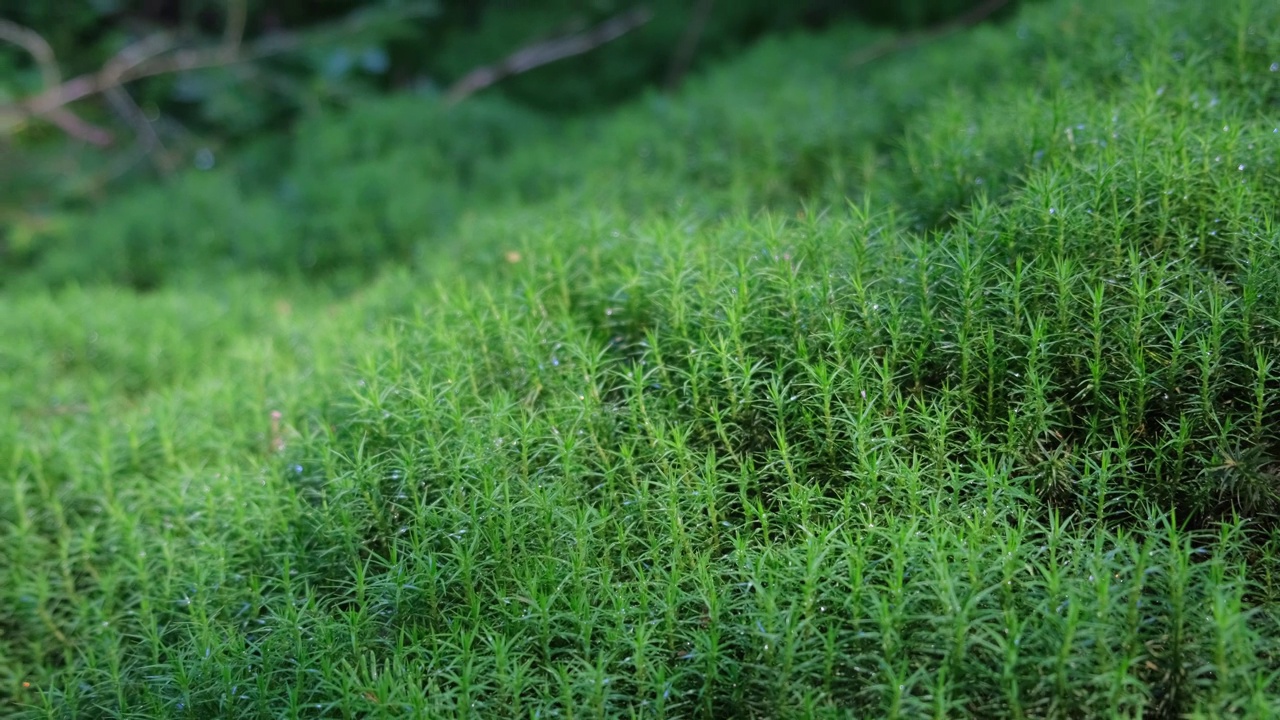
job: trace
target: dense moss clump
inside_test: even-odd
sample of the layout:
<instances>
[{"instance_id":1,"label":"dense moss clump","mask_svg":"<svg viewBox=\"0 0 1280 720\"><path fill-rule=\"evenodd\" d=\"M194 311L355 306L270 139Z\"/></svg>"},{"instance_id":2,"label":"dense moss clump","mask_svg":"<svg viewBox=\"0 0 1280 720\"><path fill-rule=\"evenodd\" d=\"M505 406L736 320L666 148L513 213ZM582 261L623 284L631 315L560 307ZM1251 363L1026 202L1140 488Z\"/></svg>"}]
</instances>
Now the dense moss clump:
<instances>
[{"instance_id":1,"label":"dense moss clump","mask_svg":"<svg viewBox=\"0 0 1280 720\"><path fill-rule=\"evenodd\" d=\"M0 376L0 552L0 698L26 716L933 717L1269 717L1279 712L1280 344L1280 4L1062 0L849 70L848 57L883 36L858 27L772 40L671 96L651 95L606 118L558 125L481 101L448 111L418 99L391 100L304 128L289 166L263 191L229 170L192 176L71 221L0 298Z\"/></svg>"}]
</instances>

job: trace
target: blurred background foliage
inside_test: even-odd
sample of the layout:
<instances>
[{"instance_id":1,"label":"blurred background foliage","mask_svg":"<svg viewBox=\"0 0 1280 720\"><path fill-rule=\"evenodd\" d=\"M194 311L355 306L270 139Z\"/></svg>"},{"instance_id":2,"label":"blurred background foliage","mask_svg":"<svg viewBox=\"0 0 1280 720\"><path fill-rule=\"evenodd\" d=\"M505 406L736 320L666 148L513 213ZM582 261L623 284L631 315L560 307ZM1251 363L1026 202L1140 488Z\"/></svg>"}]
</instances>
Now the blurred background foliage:
<instances>
[{"instance_id":1,"label":"blurred background foliage","mask_svg":"<svg viewBox=\"0 0 1280 720\"><path fill-rule=\"evenodd\" d=\"M341 268L365 269L377 259L407 259L415 243L452 222L474 195L531 197L555 185L557 159L526 156L524 165L490 166L538 136L584 130L575 123L652 90L668 89L687 73L734 54L766 37L852 20L898 30L918 29L948 20L980 4L972 0L652 0L426 0L8 0L0 18L37 32L53 51L62 80L97 71L124 50L165 32L181 48L219 48L234 34L240 47L286 37L298 40L289 51L220 67L162 74L128 83L125 99L96 96L70 106L86 121L110 131L114 142L98 148L46 122L25 119L0 135L0 282L42 264L49 279L107 279L149 289L175 266L174 246L193 257L218 257L233 266L317 275ZM441 102L443 91L469 72L538 42L586 30L640 6L650 10L650 22L587 53L507 78L457 107ZM48 84L47 70L14 43L0 43L0 107L35 96ZM757 80L793 73L786 57ZM100 251L59 256L57 248L82 247L92 241ZM110 221L84 213L110 200ZM390 189L407 185L423 192L395 196ZM681 47L696 34L696 43L684 58Z\"/></svg>"}]
</instances>

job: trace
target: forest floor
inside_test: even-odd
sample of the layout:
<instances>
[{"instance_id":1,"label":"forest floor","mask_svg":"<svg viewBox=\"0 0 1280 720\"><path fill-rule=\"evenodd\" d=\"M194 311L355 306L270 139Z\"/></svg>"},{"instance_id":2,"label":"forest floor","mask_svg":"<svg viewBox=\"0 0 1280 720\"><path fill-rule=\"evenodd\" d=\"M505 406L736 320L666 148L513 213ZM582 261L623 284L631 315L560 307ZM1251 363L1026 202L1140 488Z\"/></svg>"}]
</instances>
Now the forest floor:
<instances>
[{"instance_id":1,"label":"forest floor","mask_svg":"<svg viewBox=\"0 0 1280 720\"><path fill-rule=\"evenodd\" d=\"M553 125L480 96L449 110L420 97L383 100L303 127L289 165L267 190L226 169L195 173L68 221L0 291L0 702L21 717L1272 717L1280 712L1280 132L1280 3L1143 0L1048 0L1012 17L852 66L884 34L856 27L772 39L669 96L652 94L605 117Z\"/></svg>"}]
</instances>

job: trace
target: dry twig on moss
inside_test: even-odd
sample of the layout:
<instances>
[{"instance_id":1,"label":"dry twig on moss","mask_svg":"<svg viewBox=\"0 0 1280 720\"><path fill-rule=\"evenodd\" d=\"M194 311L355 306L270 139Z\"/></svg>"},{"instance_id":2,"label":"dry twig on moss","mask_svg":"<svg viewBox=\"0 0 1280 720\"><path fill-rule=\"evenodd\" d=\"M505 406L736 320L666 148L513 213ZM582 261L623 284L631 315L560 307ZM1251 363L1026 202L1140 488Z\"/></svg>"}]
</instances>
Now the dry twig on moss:
<instances>
[{"instance_id":1,"label":"dry twig on moss","mask_svg":"<svg viewBox=\"0 0 1280 720\"><path fill-rule=\"evenodd\" d=\"M499 62L472 70L452 85L446 93L447 102L455 103L510 76L517 75L556 61L585 53L614 40L649 22L652 18L652 12L647 8L636 8L622 14L615 16L584 32L560 37L528 46L509 55Z\"/></svg>"},{"instance_id":2,"label":"dry twig on moss","mask_svg":"<svg viewBox=\"0 0 1280 720\"><path fill-rule=\"evenodd\" d=\"M161 75L244 63L288 52L366 30L376 22L400 21L435 14L435 4L417 3L386 13L357 13L333 27L318 31L273 34L248 43L242 43L243 25L236 3L232 3L224 40L216 46L199 48L177 48L174 39L167 33L156 33L126 47L98 70L56 84L31 97L0 107L0 133L13 130L32 117L56 123L67 114L66 106L137 80Z\"/></svg>"},{"instance_id":3,"label":"dry twig on moss","mask_svg":"<svg viewBox=\"0 0 1280 720\"><path fill-rule=\"evenodd\" d=\"M669 91L677 89L692 64L698 46L714 6L715 0L699 0L692 15L668 68L665 84Z\"/></svg>"},{"instance_id":4,"label":"dry twig on moss","mask_svg":"<svg viewBox=\"0 0 1280 720\"><path fill-rule=\"evenodd\" d=\"M888 55L918 46L927 42L941 38L978 23L990 16L1009 3L1009 0L986 0L960 16L922 31L891 38L872 45L852 55L847 62L848 67L857 67L874 61Z\"/></svg>"},{"instance_id":5,"label":"dry twig on moss","mask_svg":"<svg viewBox=\"0 0 1280 720\"><path fill-rule=\"evenodd\" d=\"M22 48L31 55L39 69L43 83L46 88L58 87L61 83L61 74L54 51L47 41L37 32L13 22L0 18L0 41L8 42ZM71 136L99 146L109 145L113 139L110 132L89 123L65 109L54 109L45 118ZM4 115L0 114L0 121Z\"/></svg>"}]
</instances>

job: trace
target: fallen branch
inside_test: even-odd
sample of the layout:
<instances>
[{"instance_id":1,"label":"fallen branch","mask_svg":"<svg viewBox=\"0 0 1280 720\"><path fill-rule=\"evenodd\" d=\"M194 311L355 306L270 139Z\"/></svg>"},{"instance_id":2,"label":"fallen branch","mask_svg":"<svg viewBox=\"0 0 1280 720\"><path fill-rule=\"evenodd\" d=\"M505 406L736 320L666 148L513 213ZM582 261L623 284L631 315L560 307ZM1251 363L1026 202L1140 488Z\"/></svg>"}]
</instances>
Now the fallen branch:
<instances>
[{"instance_id":1,"label":"fallen branch","mask_svg":"<svg viewBox=\"0 0 1280 720\"><path fill-rule=\"evenodd\" d=\"M224 31L223 49L231 56L237 55L243 38L247 17L247 0L229 0L227 18Z\"/></svg>"},{"instance_id":2,"label":"fallen branch","mask_svg":"<svg viewBox=\"0 0 1280 720\"><path fill-rule=\"evenodd\" d=\"M891 38L863 49L849 58L846 65L851 68L867 64L881 58L946 36L979 23L1007 4L1010 0L988 0L958 17L929 28L922 32Z\"/></svg>"},{"instance_id":3,"label":"fallen branch","mask_svg":"<svg viewBox=\"0 0 1280 720\"><path fill-rule=\"evenodd\" d=\"M30 54L40 70L43 82L48 87L54 87L61 82L60 72L53 49L39 33L13 22L0 18L0 39L20 47Z\"/></svg>"},{"instance_id":4,"label":"fallen branch","mask_svg":"<svg viewBox=\"0 0 1280 720\"><path fill-rule=\"evenodd\" d=\"M46 88L57 87L61 82L61 74L54 51L47 41L37 32L7 20L0 19L0 41L8 42L22 48L31 55L40 71L43 83ZM71 136L99 146L109 145L113 140L111 133L86 121L66 110L58 110L47 115L46 119Z\"/></svg>"},{"instance_id":5,"label":"fallen branch","mask_svg":"<svg viewBox=\"0 0 1280 720\"><path fill-rule=\"evenodd\" d=\"M114 133L84 120L68 110L59 108L45 115L43 119L54 125L70 136L99 147L107 147L113 144L115 140ZM5 127L0 123L0 130Z\"/></svg>"},{"instance_id":6,"label":"fallen branch","mask_svg":"<svg viewBox=\"0 0 1280 720\"><path fill-rule=\"evenodd\" d=\"M111 88L149 77L238 64L292 51L330 39L359 32L378 22L398 21L435 14L435 4L417 3L397 10L389 15L377 13L357 13L328 32L280 33L241 45L236 17L232 17L223 44L205 48L173 49L173 39L167 34L155 34L127 47L98 71L82 75L49 88L28 99L0 107L0 131L8 129L28 118L52 120L68 104L103 93Z\"/></svg>"},{"instance_id":7,"label":"fallen branch","mask_svg":"<svg viewBox=\"0 0 1280 720\"><path fill-rule=\"evenodd\" d=\"M715 0L699 0L697 5L669 65L665 84L668 91L673 91L677 89L691 65L697 49L713 8Z\"/></svg>"},{"instance_id":8,"label":"fallen branch","mask_svg":"<svg viewBox=\"0 0 1280 720\"><path fill-rule=\"evenodd\" d=\"M452 85L446 93L446 102L455 103L508 77L526 72L562 59L582 54L614 40L649 22L653 16L649 8L635 8L625 13L615 16L584 32L557 38L522 48L497 63L472 70Z\"/></svg>"},{"instance_id":9,"label":"fallen branch","mask_svg":"<svg viewBox=\"0 0 1280 720\"><path fill-rule=\"evenodd\" d=\"M104 93L107 100L119 116L132 126L137 137L137 146L141 154L150 159L157 170L163 175L169 175L174 169L173 162L168 156L158 134L143 110L139 107L125 87L118 85L108 88Z\"/></svg>"}]
</instances>

